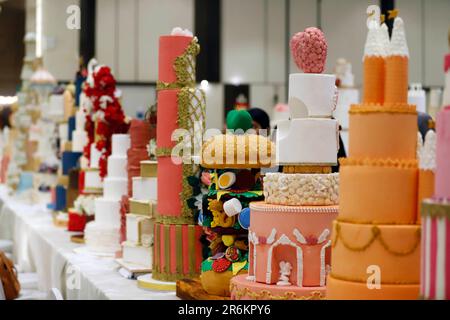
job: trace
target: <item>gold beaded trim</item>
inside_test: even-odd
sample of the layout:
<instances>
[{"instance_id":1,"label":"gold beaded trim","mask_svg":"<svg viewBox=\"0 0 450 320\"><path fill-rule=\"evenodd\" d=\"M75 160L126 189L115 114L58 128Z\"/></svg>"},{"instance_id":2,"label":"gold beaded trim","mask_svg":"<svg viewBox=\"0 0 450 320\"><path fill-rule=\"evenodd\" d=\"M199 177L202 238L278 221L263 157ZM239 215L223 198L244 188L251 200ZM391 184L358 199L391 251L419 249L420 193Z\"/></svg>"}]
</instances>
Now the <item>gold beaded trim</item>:
<instances>
[{"instance_id":1,"label":"gold beaded trim","mask_svg":"<svg viewBox=\"0 0 450 320\"><path fill-rule=\"evenodd\" d=\"M199 273L193 273L193 272L185 274L186 273L179 273L181 274L175 273L165 273L154 270L152 270L152 275L153 279L161 281L170 282L174 282L180 280L187 279L191 279L195 278L199 276Z\"/></svg>"},{"instance_id":2,"label":"gold beaded trim","mask_svg":"<svg viewBox=\"0 0 450 320\"><path fill-rule=\"evenodd\" d=\"M418 161L415 159L380 159L358 158L340 158L339 161L342 166L364 166L387 167L392 167L400 169L417 169L418 165Z\"/></svg>"},{"instance_id":3,"label":"gold beaded trim","mask_svg":"<svg viewBox=\"0 0 450 320\"><path fill-rule=\"evenodd\" d=\"M156 156L157 158L162 157L170 157L172 153L173 148L163 147L159 147L161 148L156 148Z\"/></svg>"},{"instance_id":4,"label":"gold beaded trim","mask_svg":"<svg viewBox=\"0 0 450 320\"><path fill-rule=\"evenodd\" d=\"M198 40L195 36L191 42L182 55L178 56L175 60L173 67L176 75L177 81L174 83L167 83L159 81L157 83L157 90L177 89L181 89L185 87L191 87L195 86L195 81L196 57L200 52L200 45L198 44Z\"/></svg>"},{"instance_id":5,"label":"gold beaded trim","mask_svg":"<svg viewBox=\"0 0 450 320\"><path fill-rule=\"evenodd\" d=\"M422 203L421 210L421 215L424 217L441 218L445 218L450 219L450 203L442 204L444 203L434 202L429 202L432 200L427 200Z\"/></svg>"},{"instance_id":6,"label":"gold beaded trim","mask_svg":"<svg viewBox=\"0 0 450 320\"><path fill-rule=\"evenodd\" d=\"M376 104L368 104L356 105L351 105L349 112L349 114L358 114L381 113L387 113L408 114L417 115L416 105L402 104L382 104L384 105Z\"/></svg>"},{"instance_id":7,"label":"gold beaded trim","mask_svg":"<svg viewBox=\"0 0 450 320\"><path fill-rule=\"evenodd\" d=\"M272 295L272 293L266 290L263 290L259 292L255 292L247 288L239 289L237 285L231 282L230 287L230 291L233 292L236 299L239 300L243 297L247 296L255 300L325 300L325 295L319 291L314 291L304 296L298 296L293 292L285 292L284 295Z\"/></svg>"},{"instance_id":8,"label":"gold beaded trim","mask_svg":"<svg viewBox=\"0 0 450 320\"><path fill-rule=\"evenodd\" d=\"M361 252L367 250L377 239L384 249L391 254L397 256L406 256L412 254L416 250L419 245L421 241L421 230L419 227L416 231L416 241L410 249L403 251L396 251L390 248L390 246L383 240L382 233L379 227L375 225L371 227L372 236L367 243L359 247L353 246L347 243L343 238L341 232L341 225L338 223L336 223L335 230L335 235L332 241L332 247L335 248L339 240L348 250L352 251Z\"/></svg>"},{"instance_id":9,"label":"gold beaded trim","mask_svg":"<svg viewBox=\"0 0 450 320\"><path fill-rule=\"evenodd\" d=\"M283 173L287 173L291 174L296 173L313 174L317 173L318 174L328 174L332 173L332 168L329 166L284 166L283 169Z\"/></svg>"},{"instance_id":10,"label":"gold beaded trim","mask_svg":"<svg viewBox=\"0 0 450 320\"><path fill-rule=\"evenodd\" d=\"M192 210L186 206L189 211L188 214L183 214L180 216L167 216L157 215L155 219L155 222L161 224L166 224L164 225L170 224L174 224L178 225L183 224L192 224L193 222L193 217Z\"/></svg>"}]
</instances>

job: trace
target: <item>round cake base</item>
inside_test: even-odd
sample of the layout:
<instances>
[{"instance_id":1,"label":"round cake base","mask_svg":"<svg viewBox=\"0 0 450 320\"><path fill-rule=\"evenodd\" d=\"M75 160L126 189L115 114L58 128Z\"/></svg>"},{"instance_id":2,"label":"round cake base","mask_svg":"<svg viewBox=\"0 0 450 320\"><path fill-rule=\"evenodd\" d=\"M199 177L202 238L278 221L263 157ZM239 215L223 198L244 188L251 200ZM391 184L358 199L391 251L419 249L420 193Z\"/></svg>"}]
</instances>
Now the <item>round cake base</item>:
<instances>
[{"instance_id":1,"label":"round cake base","mask_svg":"<svg viewBox=\"0 0 450 320\"><path fill-rule=\"evenodd\" d=\"M153 279L152 274L147 274L137 278L138 287L142 289L155 291L159 291L172 292L176 291L176 282L166 282Z\"/></svg>"},{"instance_id":2,"label":"round cake base","mask_svg":"<svg viewBox=\"0 0 450 320\"><path fill-rule=\"evenodd\" d=\"M415 300L419 299L420 284L405 285L381 284L380 289L369 289L366 283L362 283L337 279L329 276L327 280L327 299L330 300Z\"/></svg>"},{"instance_id":3,"label":"round cake base","mask_svg":"<svg viewBox=\"0 0 450 320\"><path fill-rule=\"evenodd\" d=\"M248 280L247 279L247 275L241 275L234 277L231 281L231 300L321 300L325 299L325 295L326 287L308 287L286 286L269 285Z\"/></svg>"}]
</instances>

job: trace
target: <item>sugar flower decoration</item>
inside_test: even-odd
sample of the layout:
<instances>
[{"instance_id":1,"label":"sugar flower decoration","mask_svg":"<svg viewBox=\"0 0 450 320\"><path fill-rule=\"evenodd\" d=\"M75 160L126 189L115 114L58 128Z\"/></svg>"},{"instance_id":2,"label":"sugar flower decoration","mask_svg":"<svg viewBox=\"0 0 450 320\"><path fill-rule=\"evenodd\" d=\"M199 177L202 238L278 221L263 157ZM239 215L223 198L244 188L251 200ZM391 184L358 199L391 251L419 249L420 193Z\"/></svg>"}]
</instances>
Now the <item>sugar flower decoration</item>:
<instances>
[{"instance_id":1,"label":"sugar flower decoration","mask_svg":"<svg viewBox=\"0 0 450 320\"><path fill-rule=\"evenodd\" d=\"M291 51L295 62L299 69L303 70L306 73L321 73L324 71L327 55L328 45L325 37L323 33L320 29L314 27L310 27L294 35L290 42Z\"/></svg>"}]
</instances>

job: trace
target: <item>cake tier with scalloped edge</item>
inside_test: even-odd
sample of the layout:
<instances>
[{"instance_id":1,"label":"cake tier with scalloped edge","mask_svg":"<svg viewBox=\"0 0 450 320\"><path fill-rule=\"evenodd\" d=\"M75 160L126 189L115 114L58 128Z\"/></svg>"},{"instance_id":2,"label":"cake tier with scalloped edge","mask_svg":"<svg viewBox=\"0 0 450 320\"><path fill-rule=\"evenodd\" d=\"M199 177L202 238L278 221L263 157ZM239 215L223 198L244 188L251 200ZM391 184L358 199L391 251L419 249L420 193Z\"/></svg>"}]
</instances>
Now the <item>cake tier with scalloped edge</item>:
<instances>
[{"instance_id":1,"label":"cake tier with scalloped edge","mask_svg":"<svg viewBox=\"0 0 450 320\"><path fill-rule=\"evenodd\" d=\"M358 223L399 224L415 224L417 220L417 199L418 179L417 160L366 159L341 158L340 179L340 207L339 220L344 221Z\"/></svg>"},{"instance_id":2,"label":"cake tier with scalloped edge","mask_svg":"<svg viewBox=\"0 0 450 320\"><path fill-rule=\"evenodd\" d=\"M351 106L349 114L350 131L349 140L349 153L351 157L358 158L382 158L405 159L415 159L417 148L417 137L418 125L416 107L408 105L385 105L368 104L364 105L355 105Z\"/></svg>"},{"instance_id":3,"label":"cake tier with scalloped edge","mask_svg":"<svg viewBox=\"0 0 450 320\"><path fill-rule=\"evenodd\" d=\"M289 265L291 269L288 273L288 282L294 286L303 287L321 287L325 285L327 271L330 267L330 252L331 246L330 235L333 221L338 215L338 206L289 206L273 205L262 202L254 202L250 204L251 214L251 223L249 231L249 277L256 282L275 285L280 281L281 264Z\"/></svg>"}]
</instances>

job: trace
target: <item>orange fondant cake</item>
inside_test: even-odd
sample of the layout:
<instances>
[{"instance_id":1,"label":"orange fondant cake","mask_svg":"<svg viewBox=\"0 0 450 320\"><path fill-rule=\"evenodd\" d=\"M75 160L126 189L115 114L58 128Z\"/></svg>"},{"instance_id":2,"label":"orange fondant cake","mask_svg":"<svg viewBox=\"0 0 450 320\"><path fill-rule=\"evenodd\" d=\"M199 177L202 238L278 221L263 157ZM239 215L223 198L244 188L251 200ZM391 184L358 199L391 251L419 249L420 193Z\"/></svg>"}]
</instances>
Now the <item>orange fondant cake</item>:
<instances>
[{"instance_id":1,"label":"orange fondant cake","mask_svg":"<svg viewBox=\"0 0 450 320\"><path fill-rule=\"evenodd\" d=\"M368 224L364 225L349 223L335 222L333 227L332 242L332 261L347 261L347 263L335 263L332 268L332 276L338 279L350 280L360 282L366 282L368 275L368 267L375 266L380 269L382 284L418 284L420 277L419 269L409 267L420 264L420 226L414 225L380 225Z\"/></svg>"},{"instance_id":2,"label":"orange fondant cake","mask_svg":"<svg viewBox=\"0 0 450 320\"><path fill-rule=\"evenodd\" d=\"M368 160L354 161L350 158L341 160L340 178L340 194L341 198L339 220L344 221L358 223L401 224L406 224L415 223L417 218L417 162L414 160L407 161L377 160L372 161Z\"/></svg>"},{"instance_id":3,"label":"orange fondant cake","mask_svg":"<svg viewBox=\"0 0 450 320\"><path fill-rule=\"evenodd\" d=\"M386 158L403 159L413 159L416 155L418 123L417 125L417 113L414 106L405 105L403 106L385 106L375 105L373 106L352 106L350 112L350 120L351 134L349 138L349 151L352 157Z\"/></svg>"},{"instance_id":4,"label":"orange fondant cake","mask_svg":"<svg viewBox=\"0 0 450 320\"><path fill-rule=\"evenodd\" d=\"M380 26L379 15L370 15L368 19L369 32L367 38L365 54L377 52L385 61L385 70L365 67L364 92L378 91L382 80L376 83L371 79L384 78L384 99L374 104L371 95L365 96L362 105L352 107L350 113L350 135L349 158L341 161L340 213L332 231L332 266L327 285L327 299L417 299L419 294L420 272L421 228L417 221L418 211L417 207L419 182L417 151L417 113L414 106L407 105L408 72L408 52L402 18L395 18L391 41L389 39L386 25ZM377 6L370 6L367 13L380 10Z\"/></svg>"}]
</instances>

